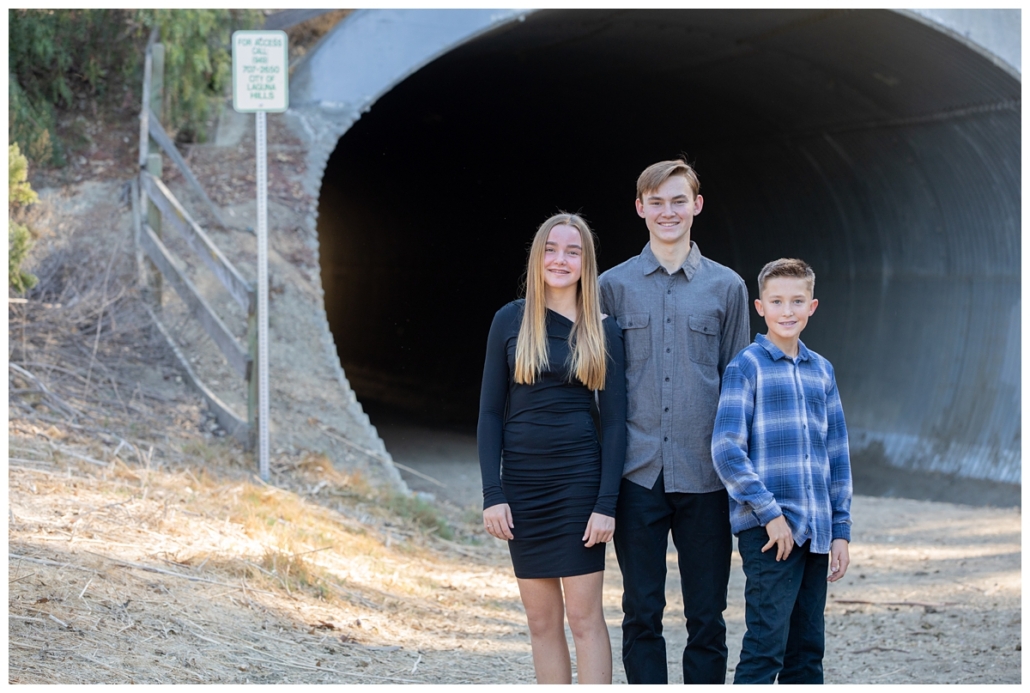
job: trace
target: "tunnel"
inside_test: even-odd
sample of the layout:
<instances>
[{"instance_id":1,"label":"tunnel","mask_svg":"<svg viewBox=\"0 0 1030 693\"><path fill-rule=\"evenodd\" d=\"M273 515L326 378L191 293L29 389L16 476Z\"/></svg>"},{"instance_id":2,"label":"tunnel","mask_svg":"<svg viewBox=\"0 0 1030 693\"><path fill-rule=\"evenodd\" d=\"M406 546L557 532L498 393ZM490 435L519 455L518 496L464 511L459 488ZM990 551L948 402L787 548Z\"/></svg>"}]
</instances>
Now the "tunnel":
<instances>
[{"instance_id":1,"label":"tunnel","mask_svg":"<svg viewBox=\"0 0 1030 693\"><path fill-rule=\"evenodd\" d=\"M296 72L290 104L322 147L317 234L326 313L346 378L365 407L387 406L440 425L474 428L487 330L495 310L518 296L531 234L546 217L560 210L583 214L596 232L601 270L641 252L648 231L634 210L636 176L651 162L684 156L696 167L705 203L691 234L703 254L739 272L754 299L759 268L778 257L800 257L813 265L820 305L802 339L834 363L849 429L854 464L872 463L1011 484L1020 484L1020 295L1021 83L1018 69L957 31L910 12L887 10L525 10L450 31L447 10L422 16L392 41L369 39L363 49L328 39ZM347 18L381 39L406 21L405 14L380 13ZM335 79L351 79L356 101L326 95ZM403 55L419 39L429 44L417 60ZM752 311L751 333L765 330ZM385 63L389 75L370 87Z\"/></svg>"}]
</instances>

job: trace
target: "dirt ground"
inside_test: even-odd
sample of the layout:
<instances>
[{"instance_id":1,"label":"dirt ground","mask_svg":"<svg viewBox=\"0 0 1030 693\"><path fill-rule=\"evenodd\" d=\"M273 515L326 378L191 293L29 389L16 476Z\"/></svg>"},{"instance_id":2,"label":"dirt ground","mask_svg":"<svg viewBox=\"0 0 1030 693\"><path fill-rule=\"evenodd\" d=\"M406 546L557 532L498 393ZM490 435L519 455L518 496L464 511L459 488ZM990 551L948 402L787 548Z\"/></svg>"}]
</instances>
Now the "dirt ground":
<instances>
[{"instance_id":1,"label":"dirt ground","mask_svg":"<svg viewBox=\"0 0 1030 693\"><path fill-rule=\"evenodd\" d=\"M505 548L480 530L479 493L469 460L469 435L408 427L396 422L379 426L387 440L413 489L433 487L432 504L401 499L312 451L276 454L268 486L256 479L254 461L229 440L213 435L201 401L173 377L145 380L143 365L126 359L112 375L118 381L139 376L132 417L126 417L113 399L72 422L58 402L83 408L76 380L42 372L48 392L61 399L33 398L13 377L8 429L8 663L10 683L385 683L457 684L532 683L533 675L528 633ZM827 682L836 684L893 683L1021 683L1021 516L1020 511L858 495L854 504L855 527L850 574L831 588L827 608ZM670 681L679 681L679 652L685 643L675 555L669 552L667 617ZM734 555L727 620L731 680L743 632L743 575ZM621 579L613 552L609 549L604 600L612 643L619 652ZM175 364L153 347L146 364L171 374ZM626 682L616 655L614 682Z\"/></svg>"},{"instance_id":2,"label":"dirt ground","mask_svg":"<svg viewBox=\"0 0 1030 693\"><path fill-rule=\"evenodd\" d=\"M1017 683L1021 681L1021 512L1019 507L986 507L901 498L856 496L853 509L854 523L850 573L840 582L830 585L828 597L826 683ZM411 488L437 496L442 502L467 507L471 515L482 508L474 435L467 431L434 429L412 425L388 410L370 408L371 416ZM685 643L676 556L670 541L666 620L671 682L682 681L679 655ZM743 575L739 556L734 552L727 619L731 671L737 661L743 632ZM613 550L609 550L606 583L606 613L618 659L621 579ZM880 470L877 484L863 480L861 485L878 491L916 493L906 475L895 470ZM983 498L1011 500L1011 491L985 487ZM615 677L625 683L620 661L616 661Z\"/></svg>"},{"instance_id":3,"label":"dirt ground","mask_svg":"<svg viewBox=\"0 0 1030 693\"><path fill-rule=\"evenodd\" d=\"M277 456L271 486L262 485L234 445L193 431L170 432L156 453L152 442L12 414L9 424L9 682L14 683L530 683L533 679L528 634L504 545L480 534L477 498L462 506L440 497L433 508L447 522L449 539L392 508L390 501L356 477L342 474L318 455ZM850 574L831 587L827 608L826 682L840 684L1021 683L1021 516L1017 510L858 496L854 504L855 527ZM685 643L675 555L670 551L666 617L671 682L679 680L679 653ZM743 574L734 555L727 620L731 679L743 633ZM613 551L609 550L604 596L607 621L616 653L619 641L621 579ZM626 682L616 654L614 681Z\"/></svg>"},{"instance_id":4,"label":"dirt ground","mask_svg":"<svg viewBox=\"0 0 1030 693\"><path fill-rule=\"evenodd\" d=\"M505 547L481 532L479 481L468 433L427 429L372 415L409 488L424 495L406 497L363 446L360 410L341 388L325 387L337 378L327 358L291 361L291 351L317 341L320 293L310 194L297 184L303 164L295 141L271 122L273 328L299 316L299 326L272 348L280 379L293 384L273 393L279 423L268 485L255 478L256 464L213 420L143 312L136 284L126 180L133 174L132 119L124 132L93 132L95 157L78 161L60 176L34 179L43 201L30 215L41 232L29 264L49 291L8 307L8 675L10 683L358 683L487 684L534 681L527 628ZM861 495L855 498L851 571L831 588L827 608L827 682L837 684L1021 683L1021 514L1018 507L984 507ZM198 145L185 153L241 227L211 233L220 246L244 260L253 252L251 182L219 167L251 171L245 130L235 155ZM198 369L234 407L243 401L224 366L182 318L173 295L163 305L168 322ZM675 554L669 554L667 619L670 681L679 681L679 653L685 642ZM621 579L613 551L609 550L604 600L615 657L614 681L626 681L619 658ZM743 628L743 577L735 555L727 616L731 670L736 664ZM203 280L200 268L186 267L229 320L237 309ZM169 186L187 198L182 179L169 175Z\"/></svg>"}]
</instances>

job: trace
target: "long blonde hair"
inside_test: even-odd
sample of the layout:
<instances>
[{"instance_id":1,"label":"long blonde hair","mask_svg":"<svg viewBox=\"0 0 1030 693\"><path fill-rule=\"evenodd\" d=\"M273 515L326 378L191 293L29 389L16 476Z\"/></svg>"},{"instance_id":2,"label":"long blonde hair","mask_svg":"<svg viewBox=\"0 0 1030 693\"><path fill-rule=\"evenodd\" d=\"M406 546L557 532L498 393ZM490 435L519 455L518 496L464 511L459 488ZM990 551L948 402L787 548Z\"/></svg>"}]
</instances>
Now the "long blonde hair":
<instances>
[{"instance_id":1,"label":"long blonde hair","mask_svg":"<svg viewBox=\"0 0 1030 693\"><path fill-rule=\"evenodd\" d=\"M570 352L570 372L591 391L604 389L606 373L606 346L601 317L597 278L597 266L594 236L585 219L575 214L560 213L549 218L540 226L533 239L527 264L525 294L525 309L517 341L515 359L515 383L532 384L542 369L549 364L545 322L546 313L543 265L545 248L551 229L562 224L579 230L583 245L580 280L577 289L578 316L569 334Z\"/></svg>"}]
</instances>

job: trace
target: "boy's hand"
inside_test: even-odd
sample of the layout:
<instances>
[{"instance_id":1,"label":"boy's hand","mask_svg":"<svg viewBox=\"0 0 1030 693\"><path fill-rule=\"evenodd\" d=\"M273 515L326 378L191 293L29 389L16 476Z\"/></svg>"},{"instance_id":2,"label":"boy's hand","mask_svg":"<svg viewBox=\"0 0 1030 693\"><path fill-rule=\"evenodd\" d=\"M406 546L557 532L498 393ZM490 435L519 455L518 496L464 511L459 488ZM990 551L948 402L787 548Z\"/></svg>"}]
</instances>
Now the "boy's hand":
<instances>
[{"instance_id":1,"label":"boy's hand","mask_svg":"<svg viewBox=\"0 0 1030 693\"><path fill-rule=\"evenodd\" d=\"M830 560L830 573L827 579L830 582L834 582L842 578L845 574L849 566L850 561L849 556L849 544L847 540L843 539L834 539L831 545Z\"/></svg>"},{"instance_id":2,"label":"boy's hand","mask_svg":"<svg viewBox=\"0 0 1030 693\"><path fill-rule=\"evenodd\" d=\"M793 548L794 544L793 536L789 526L782 514L766 524L766 530L769 537L769 541L762 549L763 553L775 545L777 548L777 561L787 560Z\"/></svg>"},{"instance_id":3,"label":"boy's hand","mask_svg":"<svg viewBox=\"0 0 1030 693\"><path fill-rule=\"evenodd\" d=\"M483 511L484 525L488 533L497 538L510 540L514 538L510 530L514 527L512 516L509 505L506 502L489 507Z\"/></svg>"},{"instance_id":4,"label":"boy's hand","mask_svg":"<svg viewBox=\"0 0 1030 693\"><path fill-rule=\"evenodd\" d=\"M582 538L585 542L585 547L589 548L598 543L606 543L611 541L615 526L615 519L595 512L591 514L587 524L585 532Z\"/></svg>"}]
</instances>

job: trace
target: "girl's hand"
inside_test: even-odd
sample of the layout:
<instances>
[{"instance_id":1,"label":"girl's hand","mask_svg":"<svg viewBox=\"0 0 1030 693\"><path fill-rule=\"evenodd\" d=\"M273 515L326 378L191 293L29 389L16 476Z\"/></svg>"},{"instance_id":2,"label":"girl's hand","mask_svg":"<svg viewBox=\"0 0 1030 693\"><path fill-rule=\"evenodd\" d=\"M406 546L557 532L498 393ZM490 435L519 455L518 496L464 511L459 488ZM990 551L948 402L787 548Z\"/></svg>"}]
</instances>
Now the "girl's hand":
<instances>
[{"instance_id":1,"label":"girl's hand","mask_svg":"<svg viewBox=\"0 0 1030 693\"><path fill-rule=\"evenodd\" d=\"M499 539L510 540L514 538L511 530L514 526L512 516L509 505L506 502L489 507L483 511L484 525L489 534Z\"/></svg>"},{"instance_id":2,"label":"girl's hand","mask_svg":"<svg viewBox=\"0 0 1030 693\"><path fill-rule=\"evenodd\" d=\"M585 543L585 547L589 548L598 543L606 543L612 540L615 526L615 519L595 512L591 514L586 527L585 532L582 538Z\"/></svg>"}]
</instances>

